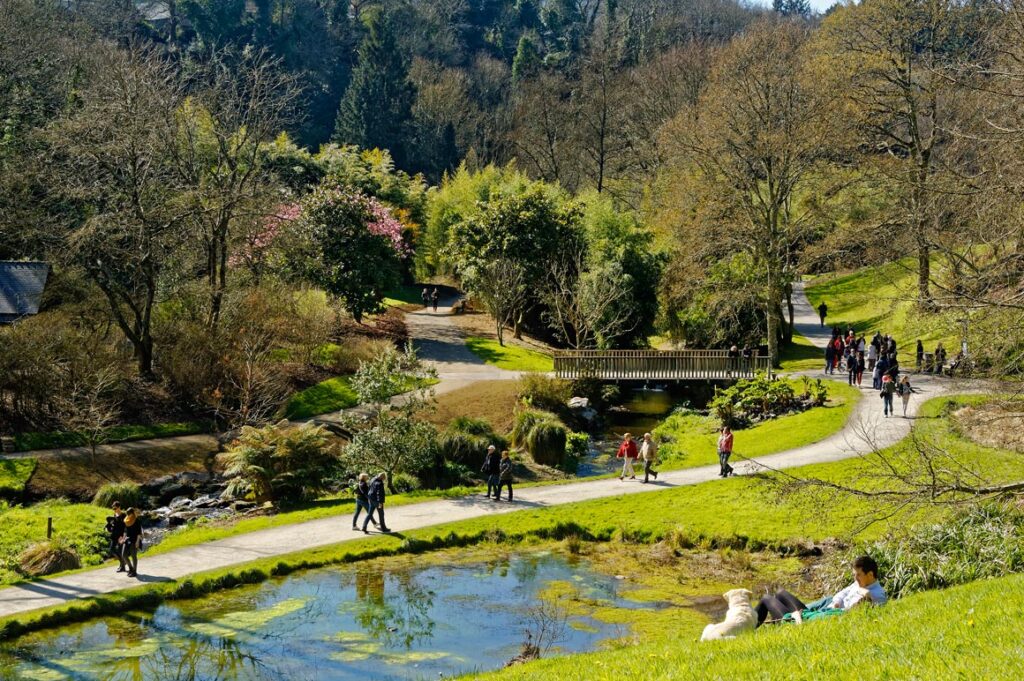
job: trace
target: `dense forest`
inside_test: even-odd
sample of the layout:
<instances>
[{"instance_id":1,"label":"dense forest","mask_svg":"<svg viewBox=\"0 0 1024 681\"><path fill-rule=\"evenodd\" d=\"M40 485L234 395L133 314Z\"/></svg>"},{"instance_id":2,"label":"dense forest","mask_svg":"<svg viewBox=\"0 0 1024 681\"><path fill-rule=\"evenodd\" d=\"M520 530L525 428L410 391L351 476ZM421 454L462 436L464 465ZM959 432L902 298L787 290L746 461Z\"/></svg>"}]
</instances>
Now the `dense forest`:
<instances>
[{"instance_id":1,"label":"dense forest","mask_svg":"<svg viewBox=\"0 0 1024 681\"><path fill-rule=\"evenodd\" d=\"M401 283L444 280L463 289L517 336L525 331L564 348L646 347L654 334L695 347L763 344L776 360L792 337L792 286L803 274L891 262L914 272L916 312L949 322L970 318L979 367L1015 371L1021 358L1022 262L1022 7L1019 0L868 0L812 15L805 1L778 1L769 9L726 0L116 0L0 0L0 259L45 259L55 270L45 303L46 319L4 331L7 405L46 405L77 372L44 378L43 366L98 368L128 353L142 382L161 380L189 401L243 413L285 345L312 349L337 336L338 314L359 324ZM310 304L310 292L327 295L322 306Z\"/></svg>"}]
</instances>

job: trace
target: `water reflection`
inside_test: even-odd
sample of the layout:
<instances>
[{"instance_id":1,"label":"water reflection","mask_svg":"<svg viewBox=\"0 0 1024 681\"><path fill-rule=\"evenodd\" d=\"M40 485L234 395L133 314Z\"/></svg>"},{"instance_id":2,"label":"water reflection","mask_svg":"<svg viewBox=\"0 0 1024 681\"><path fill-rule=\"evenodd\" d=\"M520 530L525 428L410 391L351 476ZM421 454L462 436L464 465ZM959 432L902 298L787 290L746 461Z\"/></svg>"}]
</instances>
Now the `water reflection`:
<instances>
[{"instance_id":1,"label":"water reflection","mask_svg":"<svg viewBox=\"0 0 1024 681\"><path fill-rule=\"evenodd\" d=\"M497 668L516 654L523 639L523 619L539 601L538 594L555 587L604 606L640 607L620 599L615 580L588 570L585 563L571 564L557 554L534 554L481 564L386 570L372 563L306 572L257 586L243 587L210 597L162 606L152 613L133 612L27 636L0 648L0 679L110 679L116 681L140 679L176 679L192 681L251 679L423 679ZM617 628L577 615L559 649L573 652L594 648L600 640L622 633Z\"/></svg>"}]
</instances>

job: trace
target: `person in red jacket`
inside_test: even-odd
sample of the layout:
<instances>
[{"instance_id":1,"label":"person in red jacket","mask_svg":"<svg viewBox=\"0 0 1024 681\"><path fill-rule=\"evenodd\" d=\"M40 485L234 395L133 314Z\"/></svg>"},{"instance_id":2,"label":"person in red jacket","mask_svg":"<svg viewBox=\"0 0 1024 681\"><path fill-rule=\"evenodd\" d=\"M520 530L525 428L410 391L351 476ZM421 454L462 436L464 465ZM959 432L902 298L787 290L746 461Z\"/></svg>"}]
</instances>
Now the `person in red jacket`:
<instances>
[{"instance_id":1,"label":"person in red jacket","mask_svg":"<svg viewBox=\"0 0 1024 681\"><path fill-rule=\"evenodd\" d=\"M617 458L624 459L623 468L619 479L621 480L626 476L627 470L631 479L635 479L634 464L638 456L638 449L635 441L630 433L626 433L620 446L617 453Z\"/></svg>"},{"instance_id":2,"label":"person in red jacket","mask_svg":"<svg viewBox=\"0 0 1024 681\"><path fill-rule=\"evenodd\" d=\"M718 452L720 464L720 477L727 477L733 473L733 469L728 463L733 447L733 435L729 427L726 426L722 428L720 436L718 439Z\"/></svg>"}]
</instances>

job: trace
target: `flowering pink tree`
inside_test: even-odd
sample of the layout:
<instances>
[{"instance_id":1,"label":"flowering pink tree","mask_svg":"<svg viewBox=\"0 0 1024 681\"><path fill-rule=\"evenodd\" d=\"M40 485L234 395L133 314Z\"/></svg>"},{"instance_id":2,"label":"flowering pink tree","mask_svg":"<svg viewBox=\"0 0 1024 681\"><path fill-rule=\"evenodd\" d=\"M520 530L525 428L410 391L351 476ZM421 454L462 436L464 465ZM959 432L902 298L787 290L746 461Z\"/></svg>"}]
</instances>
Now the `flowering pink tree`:
<instances>
[{"instance_id":1,"label":"flowering pink tree","mask_svg":"<svg viewBox=\"0 0 1024 681\"><path fill-rule=\"evenodd\" d=\"M266 259L271 247L277 238L288 224L299 218L301 214L301 206L296 203L289 203L280 205L255 228L246 234L241 245L231 256L229 262L230 267L245 266L251 270L257 282L261 279L266 267Z\"/></svg>"}]
</instances>

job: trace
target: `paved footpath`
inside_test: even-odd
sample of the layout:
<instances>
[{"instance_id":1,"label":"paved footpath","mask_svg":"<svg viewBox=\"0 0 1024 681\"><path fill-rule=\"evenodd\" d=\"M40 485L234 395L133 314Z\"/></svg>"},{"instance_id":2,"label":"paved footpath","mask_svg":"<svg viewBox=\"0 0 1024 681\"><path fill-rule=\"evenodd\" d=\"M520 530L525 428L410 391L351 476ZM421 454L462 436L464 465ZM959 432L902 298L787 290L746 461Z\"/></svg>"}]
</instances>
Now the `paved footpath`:
<instances>
[{"instance_id":1,"label":"paved footpath","mask_svg":"<svg viewBox=\"0 0 1024 681\"><path fill-rule=\"evenodd\" d=\"M656 482L646 485L636 481L600 480L516 489L516 503L490 501L480 494L458 499L430 501L387 509L388 526L398 532L449 522L620 495L647 493L717 480L718 465L674 471L664 471ZM196 572L239 565L246 562L347 541L359 541L364 535L352 532L350 514L332 517L245 534L153 556L141 555L139 583L178 580ZM908 434L918 406L931 397L958 391L957 384L947 379L919 377L913 383L921 394L911 401L908 418L882 418L880 402L870 390L858 404L844 430L820 442L736 465L738 475L748 475L764 467L782 469L849 458L898 442ZM440 309L437 313L423 311L409 315L410 325L425 358L438 364L441 386L451 389L480 380L515 377L515 372L504 372L484 365L463 346L458 330ZM27 584L0 589L0 616L7 616L132 587L138 583L108 566L55 579L43 579ZM795 318L798 330L819 324L816 315L800 291ZM736 447L738 459L742 457L742 437ZM860 433L871 433L870 444Z\"/></svg>"}]
</instances>

